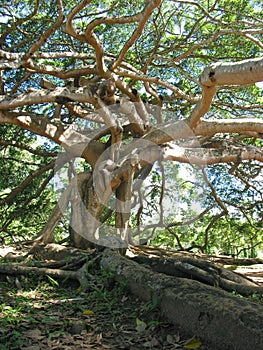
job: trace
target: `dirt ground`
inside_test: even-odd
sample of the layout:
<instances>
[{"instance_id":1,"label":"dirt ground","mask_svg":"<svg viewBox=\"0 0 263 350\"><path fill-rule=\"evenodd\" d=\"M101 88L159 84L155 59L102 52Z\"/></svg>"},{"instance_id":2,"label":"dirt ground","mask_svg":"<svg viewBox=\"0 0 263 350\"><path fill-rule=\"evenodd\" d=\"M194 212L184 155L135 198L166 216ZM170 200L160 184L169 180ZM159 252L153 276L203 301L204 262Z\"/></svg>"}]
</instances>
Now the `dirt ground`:
<instances>
[{"instance_id":1,"label":"dirt ground","mask_svg":"<svg viewBox=\"0 0 263 350\"><path fill-rule=\"evenodd\" d=\"M263 264L252 264L254 265L246 266L239 266L239 267L235 269L235 272L242 274L248 277L254 281L261 285L263 285Z\"/></svg>"},{"instance_id":2,"label":"dirt ground","mask_svg":"<svg viewBox=\"0 0 263 350\"><path fill-rule=\"evenodd\" d=\"M75 349L112 349L116 350L125 349L129 350L150 349L181 349L194 348L202 350L206 349L201 340L183 335L172 325L165 322L155 304L142 302L127 293L124 286L110 285L105 278L101 275L101 284L89 291L82 293L77 290L78 286L73 284L67 284L58 286L56 281L48 280L44 278L25 278L20 281L15 278L8 278L8 281L0 281L0 350L18 350Z\"/></svg>"},{"instance_id":3,"label":"dirt ground","mask_svg":"<svg viewBox=\"0 0 263 350\"><path fill-rule=\"evenodd\" d=\"M151 349L156 350L189 349L214 350L206 346L206 339L200 339L186 330L182 331L164 319L156 303L149 301L145 302L128 293L125 286L117 284L109 274L98 269L90 272L95 276L95 280L91 282L90 287L84 292L80 289L78 281L59 281L47 276L8 276L0 273L0 350L42 350L51 349L70 350L93 349L132 350ZM263 284L263 263L249 266L239 266L235 271L246 275L258 282ZM15 251L0 251L2 257ZM254 301L262 303L262 299Z\"/></svg>"}]
</instances>

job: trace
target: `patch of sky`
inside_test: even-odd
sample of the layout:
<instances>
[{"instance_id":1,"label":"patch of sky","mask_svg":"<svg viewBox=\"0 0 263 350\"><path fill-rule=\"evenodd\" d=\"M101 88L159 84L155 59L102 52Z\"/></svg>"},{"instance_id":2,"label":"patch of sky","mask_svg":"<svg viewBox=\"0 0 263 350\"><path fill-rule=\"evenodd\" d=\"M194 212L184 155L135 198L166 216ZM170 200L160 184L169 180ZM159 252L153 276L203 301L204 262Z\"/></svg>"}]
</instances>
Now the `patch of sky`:
<instances>
[{"instance_id":1,"label":"patch of sky","mask_svg":"<svg viewBox=\"0 0 263 350\"><path fill-rule=\"evenodd\" d=\"M257 87L263 90L263 81L261 82L257 82L256 85Z\"/></svg>"}]
</instances>

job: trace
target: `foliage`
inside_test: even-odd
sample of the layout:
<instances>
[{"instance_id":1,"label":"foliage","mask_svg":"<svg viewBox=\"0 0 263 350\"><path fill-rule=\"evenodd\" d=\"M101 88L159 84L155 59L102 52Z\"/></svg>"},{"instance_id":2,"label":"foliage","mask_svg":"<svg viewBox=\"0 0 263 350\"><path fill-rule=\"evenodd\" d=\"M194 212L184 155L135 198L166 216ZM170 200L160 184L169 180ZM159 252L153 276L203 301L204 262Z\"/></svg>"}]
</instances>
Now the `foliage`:
<instances>
[{"instance_id":1,"label":"foliage","mask_svg":"<svg viewBox=\"0 0 263 350\"><path fill-rule=\"evenodd\" d=\"M110 0L82 2L72 0L63 2L63 9L59 0L46 2L29 0L21 2L14 0L5 3L0 10L1 58L1 76L0 81L1 97L13 99L40 92L50 97L27 103L22 102L13 108L0 109L0 165L1 169L0 192L1 237L8 243L35 237L44 227L58 199L54 189L58 169L57 158L64 145L60 132L71 130L81 131L78 135L88 135L106 149L113 138L112 127L93 119L93 113L98 109L96 92L88 102L83 102L83 94L78 98L61 97L51 98L56 87L76 93L75 78L84 77L88 83L103 83L113 77L116 81L116 106L125 95L126 100L144 101L149 111L150 125L158 129L158 110L162 109L163 125L183 121L187 123L203 91L199 76L208 65L217 62L233 62L260 57L262 49L262 6L260 1L239 0L201 1L115 1ZM188 140L178 137L173 146L183 148L184 154L171 161L154 160L152 169L144 180L140 190L132 195L131 225L135 240L144 239L152 243L180 249L195 249L211 253L223 252L240 256L255 256L262 247L262 162L252 152L262 155L262 133L253 129L243 132L240 127L243 118L253 118L253 123L262 121L262 88L257 85L236 86L230 84L219 86L210 107L200 121L241 121L235 130L195 135L195 127ZM95 171L88 155L77 162L66 162L67 170L60 187L65 188L75 173ZM103 208L97 219L110 228L117 226L114 205ZM124 130L121 138L122 146L131 144L138 137L148 140L147 127L143 135ZM74 214L67 213L57 226L57 239L62 239L68 232L69 216ZM217 160L199 164L210 152ZM41 88L44 77L54 88ZM227 161L224 157L236 155L235 160ZM162 145L162 151L171 146L168 142ZM150 14L148 9L151 4L156 5ZM119 177L120 182L125 178L123 173ZM121 56L121 62L114 66ZM116 167L121 168L123 161ZM123 122L123 130L127 123Z\"/></svg>"},{"instance_id":2,"label":"foliage","mask_svg":"<svg viewBox=\"0 0 263 350\"><path fill-rule=\"evenodd\" d=\"M257 257L258 250L262 248L262 231L261 227L252 226L251 223L232 217L227 216L218 220L208 231L207 228L214 216L210 215L202 218L191 225L174 227L168 231L171 233L167 236L167 230L158 230L155 237L150 240L150 244L170 249L188 250L218 255L228 255L240 258L253 258Z\"/></svg>"},{"instance_id":3,"label":"foliage","mask_svg":"<svg viewBox=\"0 0 263 350\"><path fill-rule=\"evenodd\" d=\"M56 199L52 190L52 185L50 182L54 174L52 168L48 166L53 160L56 153L56 147L46 143L41 144L41 139L24 130L17 127L0 125L0 131L2 136L0 150L0 165L1 169L0 188L0 197L3 202L0 209L2 220L2 239L6 239L6 243L27 239L37 234L47 219L54 204ZM11 195L17 190L17 196ZM44 168L43 172L40 170Z\"/></svg>"}]
</instances>

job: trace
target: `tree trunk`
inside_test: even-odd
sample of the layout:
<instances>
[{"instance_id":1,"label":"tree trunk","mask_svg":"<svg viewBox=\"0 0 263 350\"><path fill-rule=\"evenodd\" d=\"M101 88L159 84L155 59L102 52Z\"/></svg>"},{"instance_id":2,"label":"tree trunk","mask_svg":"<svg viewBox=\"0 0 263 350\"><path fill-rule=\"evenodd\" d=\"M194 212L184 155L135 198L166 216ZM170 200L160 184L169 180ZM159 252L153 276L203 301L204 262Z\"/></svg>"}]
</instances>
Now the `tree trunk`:
<instances>
[{"instance_id":1,"label":"tree trunk","mask_svg":"<svg viewBox=\"0 0 263 350\"><path fill-rule=\"evenodd\" d=\"M119 185L116 190L116 217L115 224L116 228L117 236L121 238L121 240L126 242L128 246L128 244L133 244L133 240L131 227L130 222L132 202L132 197L134 189L134 179L136 170L139 164L137 157L131 156L130 160L130 164L128 174L128 178Z\"/></svg>"},{"instance_id":2,"label":"tree trunk","mask_svg":"<svg viewBox=\"0 0 263 350\"><path fill-rule=\"evenodd\" d=\"M117 188L116 193L116 231L117 235L121 240L125 241L129 244L132 244L132 239L130 223L131 200L131 194L129 181L125 181Z\"/></svg>"},{"instance_id":3,"label":"tree trunk","mask_svg":"<svg viewBox=\"0 0 263 350\"><path fill-rule=\"evenodd\" d=\"M70 242L73 247L84 249L94 247L99 238L98 231L100 224L99 218L104 208L104 205L98 197L96 191L94 190L93 177L91 173L87 172L83 172L76 175L62 194L57 204L53 210L47 222L41 232L34 240L37 244L42 243L49 243L54 242L54 231L67 208L70 202L70 222L69 226Z\"/></svg>"},{"instance_id":4,"label":"tree trunk","mask_svg":"<svg viewBox=\"0 0 263 350\"><path fill-rule=\"evenodd\" d=\"M145 300L158 300L161 312L166 319L191 336L196 335L213 350L244 350L261 349L263 342L263 306L234 296L220 289L205 285L197 281L190 280L177 277L170 277L163 274L154 272L149 269L139 265L132 261L119 255L116 251L105 250L101 261L101 265L105 270L115 272L115 280L125 282L130 291Z\"/></svg>"},{"instance_id":5,"label":"tree trunk","mask_svg":"<svg viewBox=\"0 0 263 350\"><path fill-rule=\"evenodd\" d=\"M42 243L46 244L54 242L54 231L59 222L68 206L69 201L72 188L72 183L71 183L62 194L58 202L50 215L48 220L43 228L37 237L34 238L34 242L38 244Z\"/></svg>"},{"instance_id":6,"label":"tree trunk","mask_svg":"<svg viewBox=\"0 0 263 350\"><path fill-rule=\"evenodd\" d=\"M83 181L81 181L72 189L71 204L70 234L71 244L75 247L83 249L94 247L94 244L96 244L99 238L99 232L100 224L99 218L105 206L100 200L100 198L98 197L93 185L93 178L91 174L90 176Z\"/></svg>"}]
</instances>

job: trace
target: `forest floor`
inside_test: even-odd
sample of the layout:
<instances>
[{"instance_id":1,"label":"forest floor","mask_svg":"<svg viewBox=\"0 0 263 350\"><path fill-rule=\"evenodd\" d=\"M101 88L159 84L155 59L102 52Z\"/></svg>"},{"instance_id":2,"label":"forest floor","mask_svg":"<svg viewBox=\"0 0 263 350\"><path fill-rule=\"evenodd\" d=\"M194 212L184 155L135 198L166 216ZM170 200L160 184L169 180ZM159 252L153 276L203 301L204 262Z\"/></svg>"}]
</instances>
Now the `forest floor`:
<instances>
[{"instance_id":1,"label":"forest floor","mask_svg":"<svg viewBox=\"0 0 263 350\"><path fill-rule=\"evenodd\" d=\"M0 350L31 350L54 349L76 350L83 349L112 349L116 350L127 349L131 350L148 349L185 349L194 348L202 350L206 349L200 340L194 337L190 339L179 333L176 327L163 320L157 307L149 302L143 302L131 295L125 290L125 286L115 285L107 285L107 277L102 274L99 277L101 283L95 290L82 293L78 290L78 283L60 285L57 281L43 277L30 276L19 281L14 277L0 283Z\"/></svg>"},{"instance_id":2,"label":"forest floor","mask_svg":"<svg viewBox=\"0 0 263 350\"><path fill-rule=\"evenodd\" d=\"M132 350L151 349L156 350L189 349L210 350L205 345L205 339L198 339L195 334L183 333L163 318L157 304L150 301L142 301L129 293L126 289L125 283L119 284L113 280L109 273L95 267L91 272L95 279L84 293L80 288L78 281L72 280L65 281L57 280L48 276L38 276L33 274L25 276L0 274L0 350L34 350L51 349L70 350L93 349ZM254 278L259 282L263 282L263 264L258 265L239 267L240 272ZM261 304L263 300L254 300Z\"/></svg>"}]
</instances>

